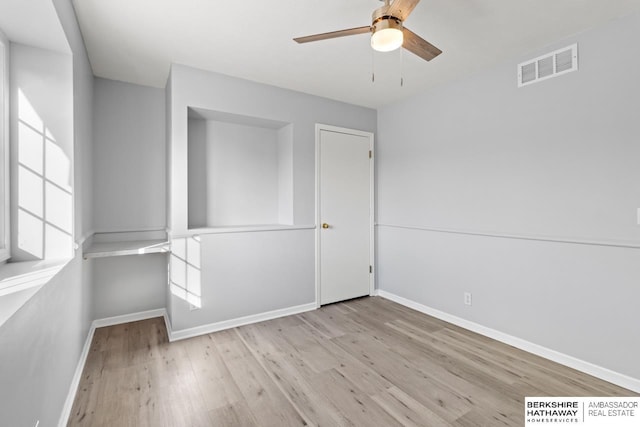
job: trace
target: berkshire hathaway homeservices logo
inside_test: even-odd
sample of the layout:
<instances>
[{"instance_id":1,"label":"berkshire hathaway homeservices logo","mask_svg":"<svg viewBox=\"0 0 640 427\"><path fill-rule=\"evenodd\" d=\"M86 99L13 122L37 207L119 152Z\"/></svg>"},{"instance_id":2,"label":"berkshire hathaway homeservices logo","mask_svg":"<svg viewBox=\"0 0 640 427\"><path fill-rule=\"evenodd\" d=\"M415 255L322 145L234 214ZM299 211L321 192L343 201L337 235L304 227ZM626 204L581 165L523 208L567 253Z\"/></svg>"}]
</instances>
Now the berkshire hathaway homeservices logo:
<instances>
[{"instance_id":1,"label":"berkshire hathaway homeservices logo","mask_svg":"<svg viewBox=\"0 0 640 427\"><path fill-rule=\"evenodd\" d=\"M525 397L525 427L540 426L555 426L574 425L584 427L640 427L640 397Z\"/></svg>"}]
</instances>

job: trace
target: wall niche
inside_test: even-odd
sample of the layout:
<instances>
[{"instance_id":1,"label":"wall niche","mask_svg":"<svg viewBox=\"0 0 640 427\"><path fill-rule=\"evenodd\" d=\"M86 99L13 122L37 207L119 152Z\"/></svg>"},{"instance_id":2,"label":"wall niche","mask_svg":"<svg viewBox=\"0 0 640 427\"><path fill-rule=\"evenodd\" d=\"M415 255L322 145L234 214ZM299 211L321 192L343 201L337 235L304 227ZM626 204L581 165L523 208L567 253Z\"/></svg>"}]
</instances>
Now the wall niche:
<instances>
[{"instance_id":1,"label":"wall niche","mask_svg":"<svg viewBox=\"0 0 640 427\"><path fill-rule=\"evenodd\" d=\"M290 123L197 108L188 107L188 228L245 227L269 225L293 225L293 127Z\"/></svg>"}]
</instances>

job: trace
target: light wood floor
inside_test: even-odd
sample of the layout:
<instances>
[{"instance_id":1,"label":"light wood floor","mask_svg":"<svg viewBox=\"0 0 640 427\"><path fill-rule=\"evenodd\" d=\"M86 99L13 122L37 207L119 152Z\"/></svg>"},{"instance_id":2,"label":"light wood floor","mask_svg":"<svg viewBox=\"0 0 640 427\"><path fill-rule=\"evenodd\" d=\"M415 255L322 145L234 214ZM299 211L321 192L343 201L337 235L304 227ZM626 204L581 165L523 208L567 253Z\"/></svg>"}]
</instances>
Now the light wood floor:
<instances>
[{"instance_id":1,"label":"light wood floor","mask_svg":"<svg viewBox=\"0 0 640 427\"><path fill-rule=\"evenodd\" d=\"M318 310L172 343L168 342L162 318L97 329L69 421L70 426L295 426L300 425L343 426L523 426L524 396L593 396L636 395L629 391L403 307L387 300L372 297L327 306Z\"/></svg>"}]
</instances>

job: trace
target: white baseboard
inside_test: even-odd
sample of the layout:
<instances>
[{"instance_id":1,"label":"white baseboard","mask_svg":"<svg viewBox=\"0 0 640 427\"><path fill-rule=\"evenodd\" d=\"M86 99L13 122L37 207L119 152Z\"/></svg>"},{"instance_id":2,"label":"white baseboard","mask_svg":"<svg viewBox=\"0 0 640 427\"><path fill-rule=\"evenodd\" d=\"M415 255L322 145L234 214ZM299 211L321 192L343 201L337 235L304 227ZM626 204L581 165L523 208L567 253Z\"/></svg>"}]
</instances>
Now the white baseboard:
<instances>
[{"instance_id":1,"label":"white baseboard","mask_svg":"<svg viewBox=\"0 0 640 427\"><path fill-rule=\"evenodd\" d=\"M318 307L315 302L313 303L305 304L271 311L223 321L200 326L192 328L175 331L171 330L170 322L166 322L168 330L169 338L171 342L184 339L232 328L245 325L273 319L286 316L314 310Z\"/></svg>"},{"instance_id":2,"label":"white baseboard","mask_svg":"<svg viewBox=\"0 0 640 427\"><path fill-rule=\"evenodd\" d=\"M81 378L85 363L87 359L94 334L95 328L92 324L87 335L73 378L68 392L58 424L59 427L63 427L67 426L76 394Z\"/></svg>"},{"instance_id":3,"label":"white baseboard","mask_svg":"<svg viewBox=\"0 0 640 427\"><path fill-rule=\"evenodd\" d=\"M172 327L170 318L167 311L165 310L163 317L164 317L165 326L167 334L167 336L170 342L173 340L171 339L172 333Z\"/></svg>"},{"instance_id":4,"label":"white baseboard","mask_svg":"<svg viewBox=\"0 0 640 427\"><path fill-rule=\"evenodd\" d=\"M92 325L95 328L110 326L126 323L143 320L149 319L157 317L164 317L166 311L163 307L162 309L157 309L141 312L106 318L94 320Z\"/></svg>"},{"instance_id":5,"label":"white baseboard","mask_svg":"<svg viewBox=\"0 0 640 427\"><path fill-rule=\"evenodd\" d=\"M383 290L376 290L377 295L436 318L496 340L533 354L591 375L635 392L640 392L640 380L585 361L522 339L504 333L430 307Z\"/></svg>"}]
</instances>

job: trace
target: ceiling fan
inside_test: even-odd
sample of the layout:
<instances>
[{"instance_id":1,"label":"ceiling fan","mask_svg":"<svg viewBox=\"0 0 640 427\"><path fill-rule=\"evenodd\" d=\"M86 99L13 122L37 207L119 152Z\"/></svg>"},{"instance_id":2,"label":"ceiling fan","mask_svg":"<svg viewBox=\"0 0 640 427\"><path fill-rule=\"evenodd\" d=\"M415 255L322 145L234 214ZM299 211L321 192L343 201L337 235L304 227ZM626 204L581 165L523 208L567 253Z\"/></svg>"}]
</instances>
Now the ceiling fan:
<instances>
[{"instance_id":1,"label":"ceiling fan","mask_svg":"<svg viewBox=\"0 0 640 427\"><path fill-rule=\"evenodd\" d=\"M374 50L385 52L395 50L401 46L420 57L429 61L443 52L404 26L403 23L416 6L420 0L386 0L382 0L385 4L372 12L372 25L295 38L293 40L299 43L304 43L340 37L367 33L371 33L371 45Z\"/></svg>"}]
</instances>

